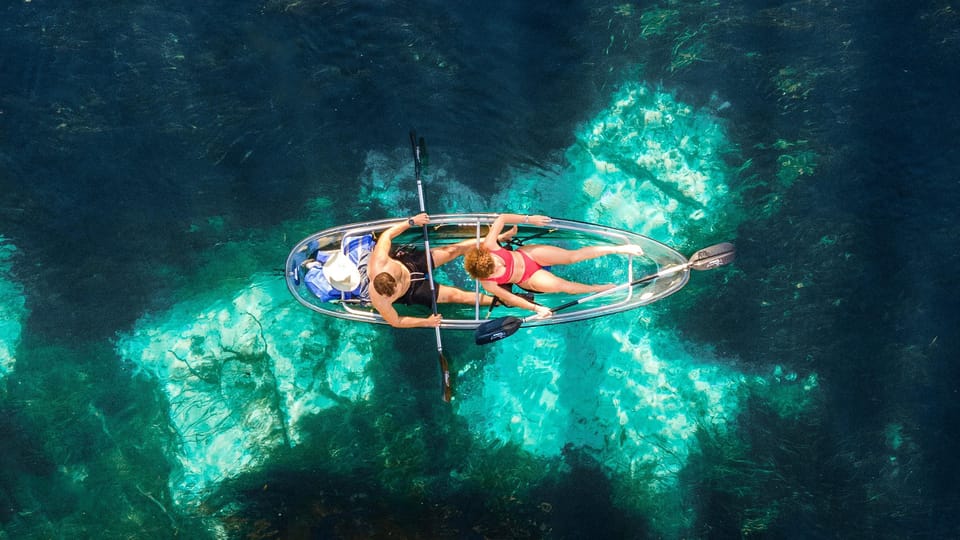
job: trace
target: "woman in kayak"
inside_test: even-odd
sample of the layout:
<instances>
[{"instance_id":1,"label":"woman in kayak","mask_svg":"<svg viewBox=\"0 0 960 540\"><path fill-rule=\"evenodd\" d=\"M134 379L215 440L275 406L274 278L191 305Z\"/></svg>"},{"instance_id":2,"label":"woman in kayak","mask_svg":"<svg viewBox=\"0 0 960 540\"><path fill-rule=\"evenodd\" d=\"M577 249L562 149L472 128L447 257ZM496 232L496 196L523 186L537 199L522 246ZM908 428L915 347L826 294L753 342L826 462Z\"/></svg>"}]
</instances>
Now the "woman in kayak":
<instances>
[{"instance_id":1,"label":"woman in kayak","mask_svg":"<svg viewBox=\"0 0 960 540\"><path fill-rule=\"evenodd\" d=\"M500 214L493 223L479 247L468 250L464 257L464 266L469 274L480 281L484 288L506 305L535 311L542 317L549 317L551 313L549 308L534 303L510 291L510 284L516 284L522 288L533 292L578 294L597 292L612 288L612 284L591 285L569 281L554 275L546 267L573 263L592 259L611 254L643 255L642 249L635 245L611 245L589 246L574 250L547 245L523 245L513 252L499 246L498 238L505 239L515 235L518 223L545 226L550 222L550 217L538 215ZM513 229L500 235L506 224L514 224Z\"/></svg>"}]
</instances>

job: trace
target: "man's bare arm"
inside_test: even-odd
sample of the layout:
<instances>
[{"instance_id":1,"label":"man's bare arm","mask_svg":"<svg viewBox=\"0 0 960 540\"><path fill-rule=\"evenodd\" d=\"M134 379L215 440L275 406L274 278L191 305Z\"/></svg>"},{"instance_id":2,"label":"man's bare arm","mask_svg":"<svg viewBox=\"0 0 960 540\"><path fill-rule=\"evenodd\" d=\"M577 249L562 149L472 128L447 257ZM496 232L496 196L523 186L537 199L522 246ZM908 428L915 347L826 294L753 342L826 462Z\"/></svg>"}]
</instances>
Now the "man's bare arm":
<instances>
[{"instance_id":1,"label":"man's bare arm","mask_svg":"<svg viewBox=\"0 0 960 540\"><path fill-rule=\"evenodd\" d=\"M380 267L390 256L390 249L393 245L393 239L402 234L413 225L425 225L430 222L430 217L425 213L420 213L411 218L399 221L381 233L377 239L377 243L373 247L373 253L370 254L370 264L375 275L380 272Z\"/></svg>"},{"instance_id":2,"label":"man's bare arm","mask_svg":"<svg viewBox=\"0 0 960 540\"><path fill-rule=\"evenodd\" d=\"M432 315L428 318L424 318L407 316L400 316L393 306L391 302L374 292L371 292L371 302L373 306L390 326L398 328L434 327L439 325L442 318L438 315Z\"/></svg>"}]
</instances>

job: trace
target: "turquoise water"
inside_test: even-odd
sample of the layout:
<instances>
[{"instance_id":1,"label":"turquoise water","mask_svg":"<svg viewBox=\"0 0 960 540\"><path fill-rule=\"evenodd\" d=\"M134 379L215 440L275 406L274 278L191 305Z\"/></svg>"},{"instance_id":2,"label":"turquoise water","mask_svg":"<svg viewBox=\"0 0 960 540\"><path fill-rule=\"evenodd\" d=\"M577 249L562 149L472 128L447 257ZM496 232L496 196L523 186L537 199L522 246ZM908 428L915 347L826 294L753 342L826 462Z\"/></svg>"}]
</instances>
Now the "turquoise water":
<instances>
[{"instance_id":1,"label":"turquoise water","mask_svg":"<svg viewBox=\"0 0 960 540\"><path fill-rule=\"evenodd\" d=\"M960 28L953 8L933 2L905 9L854 4L718 5L692 2L655 6L590 2L566 7L493 3L480 8L432 3L270 2L154 5L133 0L106 7L32 1L3 7L0 114L0 404L3 430L0 505L1 538L505 538L948 537L957 534L954 453L956 445L955 286L957 189L952 166L960 117L949 89ZM687 288L655 305L601 319L529 329L481 348L469 333L445 332L442 341L454 375L453 403L440 401L434 333L329 320L295 303L279 274L288 251L302 237L335 224L411 214L419 209L406 133L413 127L426 138L430 155L423 179L428 211L540 213L634 230L689 254L711 243L734 241L740 255L732 266L692 275Z\"/></svg>"}]
</instances>

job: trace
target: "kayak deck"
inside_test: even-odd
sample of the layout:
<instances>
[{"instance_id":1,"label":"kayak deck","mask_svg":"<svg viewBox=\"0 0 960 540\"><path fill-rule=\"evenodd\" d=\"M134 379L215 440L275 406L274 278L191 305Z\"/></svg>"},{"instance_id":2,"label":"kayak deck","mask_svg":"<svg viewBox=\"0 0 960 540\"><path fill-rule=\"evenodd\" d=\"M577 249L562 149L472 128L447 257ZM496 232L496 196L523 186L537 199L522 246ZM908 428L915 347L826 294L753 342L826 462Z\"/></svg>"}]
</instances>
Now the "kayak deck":
<instances>
[{"instance_id":1,"label":"kayak deck","mask_svg":"<svg viewBox=\"0 0 960 540\"><path fill-rule=\"evenodd\" d=\"M622 285L665 268L686 263L685 257L668 246L642 235L595 224L554 218L546 227L521 225L514 239L526 244L548 244L570 249L593 245L640 245L644 252L642 256L610 255L587 261L555 267L550 271L565 279L584 283ZM334 251L365 235L376 235L397 222L396 218L338 226L315 233L297 243L286 258L285 273L288 289L298 302L319 313L343 319L379 324L387 324L369 304L357 300L323 301L308 290L303 279L305 261L318 251ZM630 287L586 301L568 310L559 311L549 318L528 320L524 326L537 326L575 321L617 313L653 303L681 289L690 277L688 269L634 287ZM474 305L438 304L438 310L444 318L440 328L472 330L490 318L508 316L525 317L533 315L531 311L499 305L491 311L479 303L480 295L485 294L480 284L466 273L460 257L433 270L436 282L474 292ZM470 239L482 239L498 214L434 214L430 215L429 240L432 249ZM423 249L422 228L413 227L393 240L393 246L412 245ZM559 293L537 293L534 302L553 307L584 295L571 295ZM431 310L420 306L395 305L400 315L427 316Z\"/></svg>"}]
</instances>

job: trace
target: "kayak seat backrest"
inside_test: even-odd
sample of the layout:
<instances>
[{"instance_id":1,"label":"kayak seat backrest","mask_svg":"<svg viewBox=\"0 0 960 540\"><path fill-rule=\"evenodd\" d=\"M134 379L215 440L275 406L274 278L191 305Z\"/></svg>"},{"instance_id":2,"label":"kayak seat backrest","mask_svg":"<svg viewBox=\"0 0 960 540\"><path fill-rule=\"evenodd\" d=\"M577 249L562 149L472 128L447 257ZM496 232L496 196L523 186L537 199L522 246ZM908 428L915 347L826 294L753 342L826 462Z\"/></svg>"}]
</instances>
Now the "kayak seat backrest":
<instances>
[{"instance_id":1,"label":"kayak seat backrest","mask_svg":"<svg viewBox=\"0 0 960 540\"><path fill-rule=\"evenodd\" d=\"M318 240L313 239L297 251L291 259L287 269L287 273L292 279L295 285L299 286L303 277L307 270L304 265L313 255L317 250L319 244Z\"/></svg>"}]
</instances>

